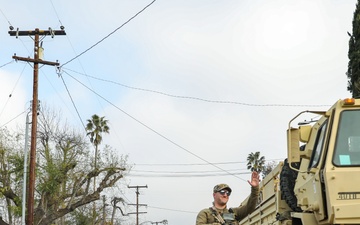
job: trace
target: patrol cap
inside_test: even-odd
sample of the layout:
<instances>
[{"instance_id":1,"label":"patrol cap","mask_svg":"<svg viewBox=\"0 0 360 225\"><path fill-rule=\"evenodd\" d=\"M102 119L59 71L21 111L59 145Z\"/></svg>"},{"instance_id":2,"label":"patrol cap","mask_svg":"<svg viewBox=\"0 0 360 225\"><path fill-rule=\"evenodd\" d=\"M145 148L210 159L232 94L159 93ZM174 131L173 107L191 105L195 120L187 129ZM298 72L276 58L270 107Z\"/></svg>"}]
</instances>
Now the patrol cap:
<instances>
[{"instance_id":1,"label":"patrol cap","mask_svg":"<svg viewBox=\"0 0 360 225\"><path fill-rule=\"evenodd\" d=\"M215 193L221 190L226 189L230 191L231 192L232 192L231 188L226 184L220 184L216 185L213 189L214 194Z\"/></svg>"}]
</instances>

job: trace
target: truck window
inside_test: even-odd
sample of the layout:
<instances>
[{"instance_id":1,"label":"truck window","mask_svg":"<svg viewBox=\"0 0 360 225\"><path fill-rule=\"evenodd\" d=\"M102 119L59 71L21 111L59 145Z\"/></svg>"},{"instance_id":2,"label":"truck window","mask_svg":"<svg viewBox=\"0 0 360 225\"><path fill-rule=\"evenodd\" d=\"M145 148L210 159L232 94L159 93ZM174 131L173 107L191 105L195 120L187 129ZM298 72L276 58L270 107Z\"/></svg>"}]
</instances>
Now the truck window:
<instances>
[{"instance_id":1,"label":"truck window","mask_svg":"<svg viewBox=\"0 0 360 225\"><path fill-rule=\"evenodd\" d=\"M312 168L317 166L320 159L322 149L324 141L325 134L327 125L327 121L319 128L319 132L318 132L316 141L312 155L310 162L310 164L309 168Z\"/></svg>"},{"instance_id":2,"label":"truck window","mask_svg":"<svg viewBox=\"0 0 360 225\"><path fill-rule=\"evenodd\" d=\"M333 164L337 166L360 166L360 110L348 110L341 112L339 123L334 152Z\"/></svg>"}]
</instances>

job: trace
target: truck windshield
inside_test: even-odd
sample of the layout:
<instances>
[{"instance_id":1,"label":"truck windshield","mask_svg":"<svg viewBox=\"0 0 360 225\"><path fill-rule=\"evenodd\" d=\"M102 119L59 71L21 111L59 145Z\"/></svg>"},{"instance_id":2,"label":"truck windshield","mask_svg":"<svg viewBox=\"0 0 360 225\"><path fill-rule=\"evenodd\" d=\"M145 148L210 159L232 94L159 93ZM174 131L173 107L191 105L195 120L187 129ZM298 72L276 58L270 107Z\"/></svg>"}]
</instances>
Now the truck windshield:
<instances>
[{"instance_id":1,"label":"truck windshield","mask_svg":"<svg viewBox=\"0 0 360 225\"><path fill-rule=\"evenodd\" d=\"M360 166L360 110L349 110L341 112L335 147L333 162L334 165L341 166Z\"/></svg>"}]
</instances>

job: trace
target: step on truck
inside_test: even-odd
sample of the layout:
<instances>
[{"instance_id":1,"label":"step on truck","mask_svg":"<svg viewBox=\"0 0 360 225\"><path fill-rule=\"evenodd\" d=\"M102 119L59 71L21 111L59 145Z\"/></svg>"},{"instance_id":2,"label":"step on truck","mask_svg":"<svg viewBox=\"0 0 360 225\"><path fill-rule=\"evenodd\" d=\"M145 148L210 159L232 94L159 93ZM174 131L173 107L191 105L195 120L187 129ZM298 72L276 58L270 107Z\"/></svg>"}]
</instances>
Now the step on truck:
<instances>
[{"instance_id":1,"label":"step on truck","mask_svg":"<svg viewBox=\"0 0 360 225\"><path fill-rule=\"evenodd\" d=\"M290 120L287 132L288 151L287 159L277 165L261 182L259 200L255 211L240 221L240 225L321 225L335 224L339 225L352 224L360 224L360 99L349 98L337 101L328 111L303 111ZM307 115L311 115L310 120L303 120Z\"/></svg>"}]
</instances>

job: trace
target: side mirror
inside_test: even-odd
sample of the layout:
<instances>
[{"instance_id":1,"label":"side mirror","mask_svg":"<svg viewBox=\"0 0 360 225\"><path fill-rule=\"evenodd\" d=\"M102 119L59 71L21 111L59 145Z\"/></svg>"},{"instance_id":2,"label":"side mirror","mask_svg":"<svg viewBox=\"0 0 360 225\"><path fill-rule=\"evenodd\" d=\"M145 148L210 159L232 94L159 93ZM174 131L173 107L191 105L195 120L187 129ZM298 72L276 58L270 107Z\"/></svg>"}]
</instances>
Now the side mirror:
<instances>
[{"instance_id":1,"label":"side mirror","mask_svg":"<svg viewBox=\"0 0 360 225\"><path fill-rule=\"evenodd\" d=\"M311 131L312 126L311 125L308 125L304 126L300 126L299 129L299 133L300 141L304 143L307 143L308 142L310 137Z\"/></svg>"},{"instance_id":2,"label":"side mirror","mask_svg":"<svg viewBox=\"0 0 360 225\"><path fill-rule=\"evenodd\" d=\"M295 162L300 162L300 155L299 136L299 129L295 128L291 128L287 130L288 146L288 160L289 164Z\"/></svg>"}]
</instances>

